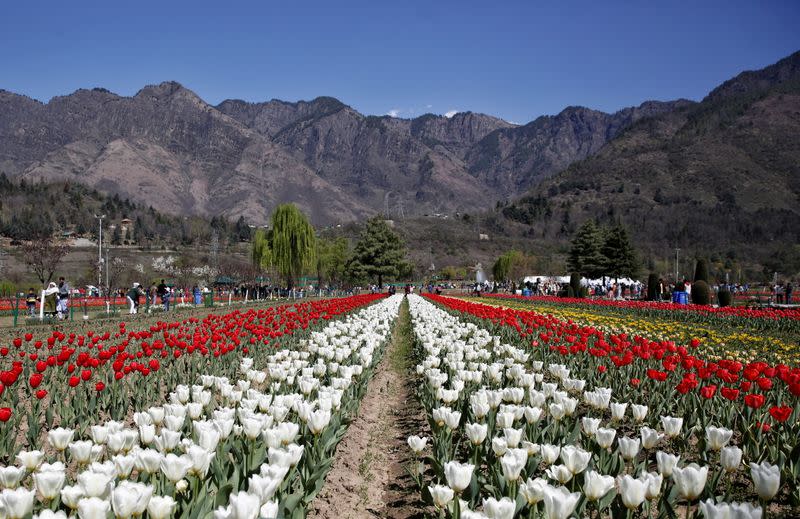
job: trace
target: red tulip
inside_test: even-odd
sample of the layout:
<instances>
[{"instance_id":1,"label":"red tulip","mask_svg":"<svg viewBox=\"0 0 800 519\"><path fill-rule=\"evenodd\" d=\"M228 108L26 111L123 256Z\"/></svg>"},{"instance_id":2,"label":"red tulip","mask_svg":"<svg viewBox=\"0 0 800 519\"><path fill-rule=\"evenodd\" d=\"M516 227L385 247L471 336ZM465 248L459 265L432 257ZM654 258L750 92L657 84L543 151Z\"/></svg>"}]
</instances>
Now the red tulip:
<instances>
[{"instance_id":1,"label":"red tulip","mask_svg":"<svg viewBox=\"0 0 800 519\"><path fill-rule=\"evenodd\" d=\"M8 407L3 407L5 408L0 408L0 422L7 422L10 418L12 415L12 410Z\"/></svg>"},{"instance_id":2,"label":"red tulip","mask_svg":"<svg viewBox=\"0 0 800 519\"><path fill-rule=\"evenodd\" d=\"M758 378L756 381L758 385L762 390L766 391L772 388L772 382L770 379L761 377L763 378Z\"/></svg>"},{"instance_id":3,"label":"red tulip","mask_svg":"<svg viewBox=\"0 0 800 519\"><path fill-rule=\"evenodd\" d=\"M32 375L31 374L29 381L31 387L33 388L37 388L41 383L43 379L43 375L40 373L36 373Z\"/></svg>"},{"instance_id":4,"label":"red tulip","mask_svg":"<svg viewBox=\"0 0 800 519\"><path fill-rule=\"evenodd\" d=\"M641 383L640 379L636 378L631 378L630 380L630 384L633 386L637 386Z\"/></svg>"},{"instance_id":5,"label":"red tulip","mask_svg":"<svg viewBox=\"0 0 800 519\"><path fill-rule=\"evenodd\" d=\"M701 396L707 399L709 399L713 397L716 392L718 386L714 385L708 385L701 388L700 391Z\"/></svg>"},{"instance_id":6,"label":"red tulip","mask_svg":"<svg viewBox=\"0 0 800 519\"><path fill-rule=\"evenodd\" d=\"M31 333L26 333L25 337L25 341L28 342L30 342L32 339L33 338L33 334Z\"/></svg>"},{"instance_id":7,"label":"red tulip","mask_svg":"<svg viewBox=\"0 0 800 519\"><path fill-rule=\"evenodd\" d=\"M744 401L746 405L752 408L759 408L763 406L765 402L765 398L764 395L758 394L749 394L744 397Z\"/></svg>"},{"instance_id":8,"label":"red tulip","mask_svg":"<svg viewBox=\"0 0 800 519\"><path fill-rule=\"evenodd\" d=\"M720 391L721 395L725 398L731 401L735 401L738 398L740 391L736 389L724 387Z\"/></svg>"},{"instance_id":9,"label":"red tulip","mask_svg":"<svg viewBox=\"0 0 800 519\"><path fill-rule=\"evenodd\" d=\"M20 348L22 344L22 339L18 337L13 339L13 343L15 347Z\"/></svg>"},{"instance_id":10,"label":"red tulip","mask_svg":"<svg viewBox=\"0 0 800 519\"><path fill-rule=\"evenodd\" d=\"M46 397L47 395L47 391L43 389L39 390L35 394L38 400L39 398L40 400Z\"/></svg>"},{"instance_id":11,"label":"red tulip","mask_svg":"<svg viewBox=\"0 0 800 519\"><path fill-rule=\"evenodd\" d=\"M99 382L97 382L95 386L96 391L100 392L104 390L105 388L105 384L101 381Z\"/></svg>"},{"instance_id":12,"label":"red tulip","mask_svg":"<svg viewBox=\"0 0 800 519\"><path fill-rule=\"evenodd\" d=\"M770 415L777 421L782 423L786 421L791 415L793 411L793 408L788 406L772 406L769 411Z\"/></svg>"},{"instance_id":13,"label":"red tulip","mask_svg":"<svg viewBox=\"0 0 800 519\"><path fill-rule=\"evenodd\" d=\"M70 387L76 387L80 382L80 378L76 376L73 376L69 378L69 382L68 382Z\"/></svg>"},{"instance_id":14,"label":"red tulip","mask_svg":"<svg viewBox=\"0 0 800 519\"><path fill-rule=\"evenodd\" d=\"M607 367L604 365L599 365L597 369L599 373L604 373L607 371Z\"/></svg>"}]
</instances>

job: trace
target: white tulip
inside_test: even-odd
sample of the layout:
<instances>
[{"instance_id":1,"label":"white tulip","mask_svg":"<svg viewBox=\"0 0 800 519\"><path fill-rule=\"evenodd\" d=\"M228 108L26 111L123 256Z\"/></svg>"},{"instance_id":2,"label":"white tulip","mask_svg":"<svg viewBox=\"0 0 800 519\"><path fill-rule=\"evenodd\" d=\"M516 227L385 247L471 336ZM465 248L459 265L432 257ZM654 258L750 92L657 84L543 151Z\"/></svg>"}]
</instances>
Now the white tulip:
<instances>
[{"instance_id":1,"label":"white tulip","mask_svg":"<svg viewBox=\"0 0 800 519\"><path fill-rule=\"evenodd\" d=\"M33 477L36 489L38 493L44 501L49 501L59 496L61 490L64 485L66 476L64 471L48 471L46 472L39 472L34 474Z\"/></svg>"},{"instance_id":2,"label":"white tulip","mask_svg":"<svg viewBox=\"0 0 800 519\"><path fill-rule=\"evenodd\" d=\"M76 441L69 444L68 446L71 457L80 465L85 465L91 462L92 448L94 444L90 441Z\"/></svg>"},{"instance_id":3,"label":"white tulip","mask_svg":"<svg viewBox=\"0 0 800 519\"><path fill-rule=\"evenodd\" d=\"M87 497L81 486L76 485L74 486L64 486L61 490L60 494L61 498L61 502L72 510L77 510L80 499Z\"/></svg>"},{"instance_id":4,"label":"white tulip","mask_svg":"<svg viewBox=\"0 0 800 519\"><path fill-rule=\"evenodd\" d=\"M738 446L729 446L727 447L723 447L720 452L720 462L725 471L729 473L737 471L741 464L743 452Z\"/></svg>"},{"instance_id":5,"label":"white tulip","mask_svg":"<svg viewBox=\"0 0 800 519\"><path fill-rule=\"evenodd\" d=\"M189 469L192 468L192 462L188 459L182 456L176 456L175 454L169 453L161 460L160 465L161 470L170 482L175 483L185 477Z\"/></svg>"},{"instance_id":6,"label":"white tulip","mask_svg":"<svg viewBox=\"0 0 800 519\"><path fill-rule=\"evenodd\" d=\"M759 498L765 501L771 500L777 493L780 487L780 467L769 463L765 461L760 464L750 463L751 475Z\"/></svg>"},{"instance_id":7,"label":"white tulip","mask_svg":"<svg viewBox=\"0 0 800 519\"><path fill-rule=\"evenodd\" d=\"M548 477L562 484L565 484L571 480L574 474L564 465L551 465L545 472Z\"/></svg>"},{"instance_id":8,"label":"white tulip","mask_svg":"<svg viewBox=\"0 0 800 519\"><path fill-rule=\"evenodd\" d=\"M454 461L450 461L445 464L444 469L446 479L449 487L453 489L456 493L460 493L469 486L475 466L467 463L461 463Z\"/></svg>"},{"instance_id":9,"label":"white tulip","mask_svg":"<svg viewBox=\"0 0 800 519\"><path fill-rule=\"evenodd\" d=\"M32 512L34 499L34 492L23 488L18 488L14 489L5 489L0 492L0 512L3 512L5 519L23 519Z\"/></svg>"},{"instance_id":10,"label":"white tulip","mask_svg":"<svg viewBox=\"0 0 800 519\"><path fill-rule=\"evenodd\" d=\"M259 497L245 492L240 492L229 495L230 503L231 519L257 519L259 515L261 505Z\"/></svg>"},{"instance_id":11,"label":"white tulip","mask_svg":"<svg viewBox=\"0 0 800 519\"><path fill-rule=\"evenodd\" d=\"M592 456L590 452L584 450L579 447L572 445L567 445L561 448L560 456L565 465L573 475L583 472L587 468Z\"/></svg>"},{"instance_id":12,"label":"white tulip","mask_svg":"<svg viewBox=\"0 0 800 519\"><path fill-rule=\"evenodd\" d=\"M627 474L622 476L617 477L617 485L619 490L619 494L623 503L629 510L633 510L637 508L644 502L648 484Z\"/></svg>"},{"instance_id":13,"label":"white tulip","mask_svg":"<svg viewBox=\"0 0 800 519\"><path fill-rule=\"evenodd\" d=\"M571 493L564 487L559 487L555 488L551 486L546 486L543 497L545 514L546 519L566 519L573 513L581 494L579 492Z\"/></svg>"},{"instance_id":14,"label":"white tulip","mask_svg":"<svg viewBox=\"0 0 800 519\"><path fill-rule=\"evenodd\" d=\"M663 481L663 477L660 473L642 472L639 477L639 479L646 483L647 487L645 495L646 499L651 500L656 499L661 493L661 489Z\"/></svg>"},{"instance_id":15,"label":"white tulip","mask_svg":"<svg viewBox=\"0 0 800 519\"><path fill-rule=\"evenodd\" d=\"M432 497L435 506L441 509L446 509L447 505L453 500L454 492L450 487L442 485L437 485L433 486L428 486L428 490Z\"/></svg>"},{"instance_id":16,"label":"white tulip","mask_svg":"<svg viewBox=\"0 0 800 519\"><path fill-rule=\"evenodd\" d=\"M678 490L679 495L683 498L692 501L698 498L703 491L707 480L708 470L707 466L700 467L698 464L692 463L683 468L675 467L672 473L672 478Z\"/></svg>"},{"instance_id":17,"label":"white tulip","mask_svg":"<svg viewBox=\"0 0 800 519\"><path fill-rule=\"evenodd\" d=\"M44 459L44 452L37 450L31 451L22 451L17 454L16 459L17 463L21 465L29 472L34 472Z\"/></svg>"},{"instance_id":18,"label":"white tulip","mask_svg":"<svg viewBox=\"0 0 800 519\"><path fill-rule=\"evenodd\" d=\"M74 436L74 430L67 429L60 427L49 431L47 436L48 442L56 451L64 451L72 441Z\"/></svg>"},{"instance_id":19,"label":"white tulip","mask_svg":"<svg viewBox=\"0 0 800 519\"><path fill-rule=\"evenodd\" d=\"M615 485L615 481L614 477L607 475L602 475L599 473L592 470L584 473L584 483L583 490L588 501L596 501L604 497Z\"/></svg>"},{"instance_id":20,"label":"white tulip","mask_svg":"<svg viewBox=\"0 0 800 519\"><path fill-rule=\"evenodd\" d=\"M535 505L544 499L544 491L548 484L543 478L529 479L520 485L520 492L527 501L529 505Z\"/></svg>"},{"instance_id":21,"label":"white tulip","mask_svg":"<svg viewBox=\"0 0 800 519\"><path fill-rule=\"evenodd\" d=\"M176 504L175 500L169 496L153 496L148 503L147 508L148 515L152 519L166 519L171 516L175 508Z\"/></svg>"},{"instance_id":22,"label":"white tulip","mask_svg":"<svg viewBox=\"0 0 800 519\"><path fill-rule=\"evenodd\" d=\"M719 428L711 426L707 426L705 430L706 434L706 441L709 448L713 450L718 451L729 442L733 434L732 430L724 428Z\"/></svg>"},{"instance_id":23,"label":"white tulip","mask_svg":"<svg viewBox=\"0 0 800 519\"><path fill-rule=\"evenodd\" d=\"M633 417L636 422L642 422L646 417L649 410L648 406L642 405L632 404L631 407Z\"/></svg>"},{"instance_id":24,"label":"white tulip","mask_svg":"<svg viewBox=\"0 0 800 519\"><path fill-rule=\"evenodd\" d=\"M109 501L95 497L90 497L88 498L84 498L79 501L77 509L79 518L82 519L106 519L111 510L111 504Z\"/></svg>"},{"instance_id":25,"label":"white tulip","mask_svg":"<svg viewBox=\"0 0 800 519\"><path fill-rule=\"evenodd\" d=\"M515 507L515 502L507 497L502 497L499 501L492 497L483 499L483 507L485 516L490 519L511 519L514 517Z\"/></svg>"},{"instance_id":26,"label":"white tulip","mask_svg":"<svg viewBox=\"0 0 800 519\"><path fill-rule=\"evenodd\" d=\"M616 429L606 428L598 428L595 434L595 440L600 447L604 449L610 448L613 443L617 432Z\"/></svg>"},{"instance_id":27,"label":"white tulip","mask_svg":"<svg viewBox=\"0 0 800 519\"><path fill-rule=\"evenodd\" d=\"M662 451L658 451L656 454L656 459L659 473L664 477L671 477L673 470L677 466L681 456L672 455Z\"/></svg>"},{"instance_id":28,"label":"white tulip","mask_svg":"<svg viewBox=\"0 0 800 519\"><path fill-rule=\"evenodd\" d=\"M550 465L554 463L559 457L561 448L560 446L548 444L541 444L541 455L543 460L545 464Z\"/></svg>"},{"instance_id":29,"label":"white tulip","mask_svg":"<svg viewBox=\"0 0 800 519\"><path fill-rule=\"evenodd\" d=\"M112 484L112 476L99 472L89 470L78 474L77 481L83 492L87 497L101 498L105 499L110 491Z\"/></svg>"},{"instance_id":30,"label":"white tulip","mask_svg":"<svg viewBox=\"0 0 800 519\"><path fill-rule=\"evenodd\" d=\"M646 426L641 428L640 429L641 441L643 449L652 449L660 442L664 435L657 433L659 432Z\"/></svg>"},{"instance_id":31,"label":"white tulip","mask_svg":"<svg viewBox=\"0 0 800 519\"><path fill-rule=\"evenodd\" d=\"M610 408L612 416L612 420L616 421L620 421L624 420L624 416L627 409L628 403L611 403Z\"/></svg>"},{"instance_id":32,"label":"white tulip","mask_svg":"<svg viewBox=\"0 0 800 519\"><path fill-rule=\"evenodd\" d=\"M3 488L12 489L16 488L25 476L27 471L23 468L19 468L14 466L8 466L6 467L0 467L0 484Z\"/></svg>"},{"instance_id":33,"label":"white tulip","mask_svg":"<svg viewBox=\"0 0 800 519\"><path fill-rule=\"evenodd\" d=\"M670 438L678 437L681 433L683 423L683 418L670 417L666 416L660 416L661 423L666 435Z\"/></svg>"},{"instance_id":34,"label":"white tulip","mask_svg":"<svg viewBox=\"0 0 800 519\"><path fill-rule=\"evenodd\" d=\"M618 441L618 449L620 453L624 460L629 461L635 459L640 449L640 438L632 439L625 437L620 437Z\"/></svg>"},{"instance_id":35,"label":"white tulip","mask_svg":"<svg viewBox=\"0 0 800 519\"><path fill-rule=\"evenodd\" d=\"M469 423L465 425L465 431L468 438L474 447L475 446L480 445L486 438L488 430L488 426L486 424L474 423Z\"/></svg>"},{"instance_id":36,"label":"white tulip","mask_svg":"<svg viewBox=\"0 0 800 519\"><path fill-rule=\"evenodd\" d=\"M414 454L418 455L423 452L426 447L427 443L427 438L420 437L415 435L408 437L407 441L409 446Z\"/></svg>"}]
</instances>

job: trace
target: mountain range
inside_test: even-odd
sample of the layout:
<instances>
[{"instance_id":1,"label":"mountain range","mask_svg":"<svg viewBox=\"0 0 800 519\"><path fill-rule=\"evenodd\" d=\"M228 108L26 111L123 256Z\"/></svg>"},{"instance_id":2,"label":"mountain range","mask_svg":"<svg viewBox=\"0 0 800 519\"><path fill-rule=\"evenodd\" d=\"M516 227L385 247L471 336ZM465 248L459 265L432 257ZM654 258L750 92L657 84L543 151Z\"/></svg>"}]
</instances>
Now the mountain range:
<instances>
[{"instance_id":1,"label":"mountain range","mask_svg":"<svg viewBox=\"0 0 800 519\"><path fill-rule=\"evenodd\" d=\"M83 89L44 103L0 89L0 172L36 180L71 180L175 214L243 216L253 223L264 223L275 204L291 200L310 213L316 224L346 223L380 211L397 217L491 209L497 201L517 196L576 161L594 154L632 123L691 104L687 101L649 102L611 114L580 107L568 107L556 116L542 116L525 125L515 125L488 115L466 112L447 117L429 114L413 119L366 116L330 96L292 103L275 100L258 104L229 99L213 107L176 81L145 87L131 97L120 96L101 88Z\"/></svg>"},{"instance_id":2,"label":"mountain range","mask_svg":"<svg viewBox=\"0 0 800 519\"><path fill-rule=\"evenodd\" d=\"M147 86L128 98L97 87L42 102L0 89L0 173L33 180L79 182L164 212L182 215L244 217L253 224L265 224L274 205L291 200L308 212L317 225L352 222L380 211L394 218L435 214L482 213L498 233L504 230L532 240L561 244L586 218L627 225L638 243L653 251L681 247L767 257L800 241L800 56L800 51L760 70L744 72L715 88L702 100L649 101L611 114L575 105L520 126L489 115L462 111L450 117L428 114L412 119L364 115L331 96L296 102L273 100L261 104L229 99L213 107L176 81Z\"/></svg>"}]
</instances>

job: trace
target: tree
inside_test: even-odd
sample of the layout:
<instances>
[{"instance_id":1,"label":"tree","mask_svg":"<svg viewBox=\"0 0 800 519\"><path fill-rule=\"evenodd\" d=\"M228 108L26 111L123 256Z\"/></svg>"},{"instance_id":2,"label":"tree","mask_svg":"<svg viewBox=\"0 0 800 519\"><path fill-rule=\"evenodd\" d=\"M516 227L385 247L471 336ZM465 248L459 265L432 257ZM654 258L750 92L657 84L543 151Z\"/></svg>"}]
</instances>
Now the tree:
<instances>
[{"instance_id":1,"label":"tree","mask_svg":"<svg viewBox=\"0 0 800 519\"><path fill-rule=\"evenodd\" d=\"M251 245L251 262L256 271L260 272L270 264L270 251L268 235L264 229L260 228L255 231Z\"/></svg>"},{"instance_id":2,"label":"tree","mask_svg":"<svg viewBox=\"0 0 800 519\"><path fill-rule=\"evenodd\" d=\"M495 262L492 267L492 274L495 281L501 282L507 280L509 275L511 264L511 257L508 252L501 255Z\"/></svg>"},{"instance_id":3,"label":"tree","mask_svg":"<svg viewBox=\"0 0 800 519\"><path fill-rule=\"evenodd\" d=\"M605 274L606 261L601 251L604 242L602 230L596 224L593 220L587 220L576 232L572 240L567 262L568 267L571 271L579 273L582 276L591 279L599 278Z\"/></svg>"},{"instance_id":4,"label":"tree","mask_svg":"<svg viewBox=\"0 0 800 519\"><path fill-rule=\"evenodd\" d=\"M49 239L39 240L23 245L22 249L25 263L29 269L39 280L43 285L51 281L64 256L69 250L69 246L63 243L59 243Z\"/></svg>"},{"instance_id":5,"label":"tree","mask_svg":"<svg viewBox=\"0 0 800 519\"><path fill-rule=\"evenodd\" d=\"M298 209L293 203L279 205L273 213L271 218L272 230L270 244L270 264L275 267L280 275L286 277L288 289L293 286L294 279L314 267L316 260L316 238L314 229L303 212Z\"/></svg>"},{"instance_id":6,"label":"tree","mask_svg":"<svg viewBox=\"0 0 800 519\"><path fill-rule=\"evenodd\" d=\"M601 249L601 253L603 257L603 275L608 275L613 278L626 277L635 277L639 268L639 263L625 228L621 225L617 225L608 229L604 233L604 239Z\"/></svg>"},{"instance_id":7,"label":"tree","mask_svg":"<svg viewBox=\"0 0 800 519\"><path fill-rule=\"evenodd\" d=\"M354 279L376 279L378 286L382 287L384 278L398 278L402 271L407 268L405 260L406 250L402 240L390 229L383 216L379 215L368 220L347 266L347 272Z\"/></svg>"},{"instance_id":8,"label":"tree","mask_svg":"<svg viewBox=\"0 0 800 519\"><path fill-rule=\"evenodd\" d=\"M320 238L317 243L317 273L319 286L322 286L324 278L330 285L341 281L345 273L345 269L347 265L349 244L346 238L341 237L337 238Z\"/></svg>"}]
</instances>

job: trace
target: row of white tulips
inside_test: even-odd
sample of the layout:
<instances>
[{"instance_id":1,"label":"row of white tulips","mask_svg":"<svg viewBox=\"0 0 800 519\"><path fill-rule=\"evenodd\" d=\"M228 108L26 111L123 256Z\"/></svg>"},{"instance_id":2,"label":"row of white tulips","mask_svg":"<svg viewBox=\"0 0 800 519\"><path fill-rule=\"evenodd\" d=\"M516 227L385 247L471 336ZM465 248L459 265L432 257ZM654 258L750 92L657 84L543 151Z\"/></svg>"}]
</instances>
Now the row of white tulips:
<instances>
[{"instance_id":1,"label":"row of white tulips","mask_svg":"<svg viewBox=\"0 0 800 519\"><path fill-rule=\"evenodd\" d=\"M708 424L705 430L706 464L682 463L681 452L668 452L667 443L675 449L686 445L681 417L649 417L647 405L613 401L612 391L605 388L588 388L585 380L571 374L567 366L530 360L528 352L505 343L472 323L465 323L420 297L408 297L415 338L421 401L427 412L433 433L431 455L424 457L429 439L413 436L408 439L409 446L421 460L413 470L422 491L444 517L508 519L522 515L562 519L606 513L613 515L674 516L679 506L685 506L686 513L700 511L708 518L761 518L766 508L746 503L725 502L720 478L731 480L742 467L742 451L732 442L732 430ZM777 494L780 486L780 472L774 464L752 462L750 468L755 490L764 504ZM426 468L432 468L433 481L427 486ZM636 437L622 435L638 430ZM702 496L707 499L692 508Z\"/></svg>"},{"instance_id":2,"label":"row of white tulips","mask_svg":"<svg viewBox=\"0 0 800 519\"><path fill-rule=\"evenodd\" d=\"M0 519L46 518L76 516L81 519L146 517L155 518L212 516L219 519L254 519L258 517L304 517L307 501L319 490L330 462L327 458L342 434L342 413L350 413L357 404L376 356L387 339L402 297L386 299L315 332L295 350L277 350L256 370L251 358L243 358L240 367L242 378L234 383L223 377L202 376L199 384L177 386L164 405L133 413L131 426L112 420L89 427L89 438L78 439L74 430L59 428L48 431L45 449L19 452L15 465L0 468Z\"/></svg>"}]
</instances>

